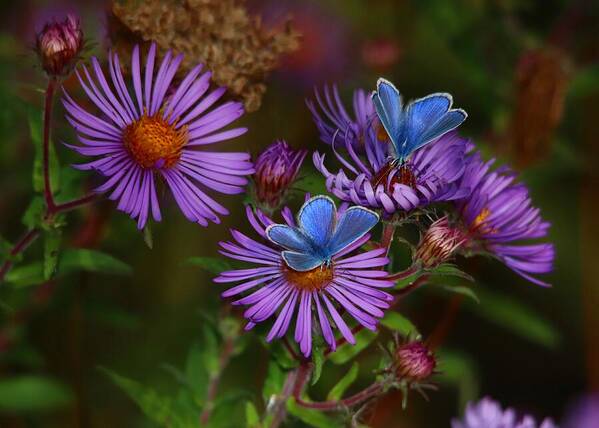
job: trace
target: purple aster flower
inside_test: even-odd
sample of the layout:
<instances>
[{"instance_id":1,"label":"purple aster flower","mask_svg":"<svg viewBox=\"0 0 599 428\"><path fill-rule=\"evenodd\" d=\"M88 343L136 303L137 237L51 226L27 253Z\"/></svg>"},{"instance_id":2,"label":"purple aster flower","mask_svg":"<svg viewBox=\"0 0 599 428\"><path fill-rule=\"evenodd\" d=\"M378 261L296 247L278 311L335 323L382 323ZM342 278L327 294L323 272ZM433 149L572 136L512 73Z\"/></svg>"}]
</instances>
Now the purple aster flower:
<instances>
[{"instance_id":1,"label":"purple aster flower","mask_svg":"<svg viewBox=\"0 0 599 428\"><path fill-rule=\"evenodd\" d=\"M422 341L416 340L397 345L394 355L394 362L396 374L399 379L405 379L411 382L420 382L426 380L434 373L437 362L434 354Z\"/></svg>"},{"instance_id":2,"label":"purple aster flower","mask_svg":"<svg viewBox=\"0 0 599 428\"><path fill-rule=\"evenodd\" d=\"M528 415L518 418L514 409L502 409L500 404L487 397L480 400L477 404L469 403L466 408L464 416L462 420L452 419L452 428L558 428L548 417L538 425L533 417Z\"/></svg>"},{"instance_id":3,"label":"purple aster flower","mask_svg":"<svg viewBox=\"0 0 599 428\"><path fill-rule=\"evenodd\" d=\"M83 35L78 18L69 13L63 23L55 20L46 23L42 30L37 34L36 41L36 49L42 66L48 75L53 76L67 75L72 70L82 48L84 43L83 39Z\"/></svg>"},{"instance_id":4,"label":"purple aster flower","mask_svg":"<svg viewBox=\"0 0 599 428\"><path fill-rule=\"evenodd\" d=\"M318 327L312 324L317 322L325 341L333 351L337 347L333 330L337 329L348 342L354 344L355 340L347 321L341 316L345 313L365 328L375 330L379 318L383 316L383 309L388 308L393 297L380 289L392 287L394 283L387 278L388 273L380 268L389 263L384 247L352 255L371 237L367 234L333 256L330 266L323 265L308 271L296 271L287 266L282 256L283 248L276 245L266 238L266 228L274 222L259 210L253 211L248 206L247 211L248 220L261 238L253 239L236 230L232 231L233 241L221 242L221 255L256 265L255 267L224 272L213 281L220 283L239 282L239 284L222 293L223 297L239 296L232 304L248 306L243 315L248 320L247 331L257 324L273 317L274 322L267 336L267 342L285 335L295 315L295 339L304 355L310 356L312 348L312 334ZM290 210L285 207L281 212L286 224L293 227L296 223ZM342 206L337 213L338 223L344 214L346 206Z\"/></svg>"},{"instance_id":5,"label":"purple aster flower","mask_svg":"<svg viewBox=\"0 0 599 428\"><path fill-rule=\"evenodd\" d=\"M414 255L414 261L418 262L425 268L433 268L450 259L461 245L465 243L467 238L461 229L452 226L447 216L444 216L431 224L421 239Z\"/></svg>"},{"instance_id":6,"label":"purple aster flower","mask_svg":"<svg viewBox=\"0 0 599 428\"><path fill-rule=\"evenodd\" d=\"M354 118L350 117L341 100L337 87L333 84L332 89L325 86L322 95L315 89L316 104L312 99L306 101L308 107L319 131L321 140L326 143L332 145L337 138L348 141L357 152L363 152L367 140L372 140L375 136L372 130L373 119L376 115L372 101L369 94L360 88L353 93L353 102ZM317 107L316 102L320 108L322 115Z\"/></svg>"},{"instance_id":7,"label":"purple aster flower","mask_svg":"<svg viewBox=\"0 0 599 428\"><path fill-rule=\"evenodd\" d=\"M256 200L269 211L278 208L291 185L296 179L303 161L307 153L307 150L293 150L285 141L281 140L273 143L259 155L255 163L255 170L254 179Z\"/></svg>"},{"instance_id":8,"label":"purple aster flower","mask_svg":"<svg viewBox=\"0 0 599 428\"><path fill-rule=\"evenodd\" d=\"M351 139L341 140L347 154L344 158L337 149L338 144L334 141L331 146L337 158L345 169L341 169L335 174L330 172L325 166L325 156L315 151L313 158L315 166L326 178L327 189L342 200L377 209L382 209L389 216L399 210L408 211L435 202L455 200L468 196L469 190L460 186L460 180L465 168L464 160L465 154L470 144L467 140L460 137L452 131L413 153L407 161L400 166L395 166L390 156L391 144L376 138L365 139L365 154L361 155L356 152Z\"/></svg>"},{"instance_id":9,"label":"purple aster flower","mask_svg":"<svg viewBox=\"0 0 599 428\"><path fill-rule=\"evenodd\" d=\"M246 132L246 127L220 131L243 114L242 104L238 102L227 102L207 112L225 92L225 88L217 88L207 93L210 83L211 72L202 73L202 64L193 68L168 98L167 93L182 59L181 55L174 57L168 51L155 74L156 46L153 42L150 48L143 74L140 68L140 53L137 45L133 50L131 68L133 88L132 94L126 87L117 54L109 54L110 86L96 58L91 59L95 81L86 67L82 68L84 76L77 72L80 83L90 100L101 111L99 115L90 113L78 105L66 92L63 101L68 114L67 118L76 130L82 146L66 145L84 156L96 156L100 158L74 167L84 170L95 170L107 177L107 181L95 190L101 192L112 191L108 198L119 201L118 208L137 220L138 228L143 228L151 212L155 221L161 220L156 188L156 178L161 177L171 191L178 205L187 218L204 226L210 221L219 223L219 215L225 215L229 212L205 192L206 188L225 194L242 193L247 182L245 176L254 173L249 154L195 150L200 146L208 145L236 137Z\"/></svg>"},{"instance_id":10,"label":"purple aster flower","mask_svg":"<svg viewBox=\"0 0 599 428\"><path fill-rule=\"evenodd\" d=\"M576 402L571 406L569 406L563 425L564 428L596 428L599 421L599 394L584 397Z\"/></svg>"},{"instance_id":11,"label":"purple aster flower","mask_svg":"<svg viewBox=\"0 0 599 428\"><path fill-rule=\"evenodd\" d=\"M555 253L553 243L530 242L536 239L546 237L550 224L542 220L539 209L532 206L528 190L524 184L516 182L516 176L507 167L491 170L494 160L483 162L479 153L475 152L469 157L462 181L464 187L472 189L471 195L456 204L462 221L465 225L468 240L464 247L469 250L487 252L492 254L521 276L538 285L548 286L550 285L537 279L531 275L552 272Z\"/></svg>"}]
</instances>

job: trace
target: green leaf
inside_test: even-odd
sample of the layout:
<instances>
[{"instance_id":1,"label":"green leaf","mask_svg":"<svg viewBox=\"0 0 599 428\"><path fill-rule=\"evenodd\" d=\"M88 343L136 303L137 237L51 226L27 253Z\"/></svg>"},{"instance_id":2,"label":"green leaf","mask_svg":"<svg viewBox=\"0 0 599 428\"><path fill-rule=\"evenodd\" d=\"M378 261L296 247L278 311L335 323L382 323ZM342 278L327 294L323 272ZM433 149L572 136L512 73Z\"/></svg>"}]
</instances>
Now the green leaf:
<instances>
[{"instance_id":1,"label":"green leaf","mask_svg":"<svg viewBox=\"0 0 599 428\"><path fill-rule=\"evenodd\" d=\"M263 342L269 351L271 355L283 369L289 370L296 367L300 364L296 359L291 356L289 352L281 342L280 340L274 341L270 343L266 343L263 339Z\"/></svg>"},{"instance_id":2,"label":"green leaf","mask_svg":"<svg viewBox=\"0 0 599 428\"><path fill-rule=\"evenodd\" d=\"M44 199L40 196L35 196L31 201L22 218L22 223L26 226L31 229L40 227L44 225L45 209L45 204Z\"/></svg>"},{"instance_id":3,"label":"green leaf","mask_svg":"<svg viewBox=\"0 0 599 428\"><path fill-rule=\"evenodd\" d=\"M359 371L359 367L358 363L354 361L350 369L339 381L330 391L327 397L327 400L340 400L345 392L357 378Z\"/></svg>"},{"instance_id":4,"label":"green leaf","mask_svg":"<svg viewBox=\"0 0 599 428\"><path fill-rule=\"evenodd\" d=\"M482 318L487 320L516 334L525 339L537 344L550 348L555 348L558 344L560 340L559 335L555 327L535 311L527 307L518 301L510 297L494 292L487 290L477 290L482 304L478 305L468 305L469 310L470 309Z\"/></svg>"},{"instance_id":5,"label":"green leaf","mask_svg":"<svg viewBox=\"0 0 599 428\"><path fill-rule=\"evenodd\" d=\"M8 272L5 278L6 282L17 287L23 287L40 284L44 282L43 270L43 266L41 262L36 262L29 264L15 267Z\"/></svg>"},{"instance_id":6,"label":"green leaf","mask_svg":"<svg viewBox=\"0 0 599 428\"><path fill-rule=\"evenodd\" d=\"M12 244L7 240L0 236L0 260L6 260L10 258L10 253L13 247L13 244Z\"/></svg>"},{"instance_id":7,"label":"green leaf","mask_svg":"<svg viewBox=\"0 0 599 428\"><path fill-rule=\"evenodd\" d=\"M54 276L56 272L58 264L60 246L62 234L61 230L57 228L53 228L44 232L44 248L43 271L43 276L44 280L48 280Z\"/></svg>"},{"instance_id":8,"label":"green leaf","mask_svg":"<svg viewBox=\"0 0 599 428\"><path fill-rule=\"evenodd\" d=\"M313 343L313 347L311 356L313 367L311 378L311 385L315 385L318 381L322 373L322 369L325 361L324 352L324 341L322 340L322 336L318 336Z\"/></svg>"},{"instance_id":9,"label":"green leaf","mask_svg":"<svg viewBox=\"0 0 599 428\"><path fill-rule=\"evenodd\" d=\"M246 428L260 428L261 426L260 422L260 418L256 408L250 400L246 402L245 410L246 424Z\"/></svg>"},{"instance_id":10,"label":"green leaf","mask_svg":"<svg viewBox=\"0 0 599 428\"><path fill-rule=\"evenodd\" d=\"M480 303L480 301L475 291L469 286L461 286L445 285L440 287L444 288L443 289L456 294L460 294L470 298L476 303Z\"/></svg>"},{"instance_id":11,"label":"green leaf","mask_svg":"<svg viewBox=\"0 0 599 428\"><path fill-rule=\"evenodd\" d=\"M130 397L134 401L135 401L145 415L150 419L161 426L183 426L182 422L173 413L173 400L168 396L160 394L151 388L147 387L136 381L122 376L105 368L100 368L106 375Z\"/></svg>"},{"instance_id":12,"label":"green leaf","mask_svg":"<svg viewBox=\"0 0 599 428\"><path fill-rule=\"evenodd\" d=\"M209 381L208 373L204 364L203 349L198 343L194 343L191 347L188 353L185 366L185 378L192 389L197 402L201 403L205 398Z\"/></svg>"},{"instance_id":13,"label":"green leaf","mask_svg":"<svg viewBox=\"0 0 599 428\"><path fill-rule=\"evenodd\" d=\"M335 364L341 365L346 363L363 350L369 346L372 341L377 337L377 333L371 331L371 330L364 329L355 334L356 344L352 345L348 343L342 345L334 352L330 354L330 360Z\"/></svg>"},{"instance_id":14,"label":"green leaf","mask_svg":"<svg viewBox=\"0 0 599 428\"><path fill-rule=\"evenodd\" d=\"M286 373L281 369L279 365L276 361L270 360L268 364L267 372L262 391L263 401L268 404L273 396L275 396L282 391L286 376Z\"/></svg>"},{"instance_id":15,"label":"green leaf","mask_svg":"<svg viewBox=\"0 0 599 428\"><path fill-rule=\"evenodd\" d=\"M4 411L19 412L27 412L48 410L68 405L72 399L72 395L69 389L60 383L48 377L36 376L29 375L7 378L0 380L0 409Z\"/></svg>"},{"instance_id":16,"label":"green leaf","mask_svg":"<svg viewBox=\"0 0 599 428\"><path fill-rule=\"evenodd\" d=\"M153 236L151 228L149 224L146 224L144 228L143 229L143 238L146 245L149 249L153 249Z\"/></svg>"},{"instance_id":17,"label":"green leaf","mask_svg":"<svg viewBox=\"0 0 599 428\"><path fill-rule=\"evenodd\" d=\"M325 181L322 175L311 172L307 174L302 176L294 183L293 188L298 189L305 193L309 193L313 196L321 194L326 194L327 190L325 185Z\"/></svg>"},{"instance_id":18,"label":"green leaf","mask_svg":"<svg viewBox=\"0 0 599 428\"><path fill-rule=\"evenodd\" d=\"M330 428L341 427L341 424L331 418L327 417L324 413L317 410L299 406L293 397L286 402L288 412L310 426L320 428Z\"/></svg>"},{"instance_id":19,"label":"green leaf","mask_svg":"<svg viewBox=\"0 0 599 428\"><path fill-rule=\"evenodd\" d=\"M417 329L410 320L406 318L402 315L397 312L389 310L385 314L381 320L381 324L394 331L398 332L403 336L417 335L419 334Z\"/></svg>"},{"instance_id":20,"label":"green leaf","mask_svg":"<svg viewBox=\"0 0 599 428\"><path fill-rule=\"evenodd\" d=\"M445 350L437 352L438 358L438 368L441 373L437 378L439 382L457 387L459 394L459 408L462 409L470 401L478 397L479 390L478 377L478 371L474 360L462 352Z\"/></svg>"},{"instance_id":21,"label":"green leaf","mask_svg":"<svg viewBox=\"0 0 599 428\"><path fill-rule=\"evenodd\" d=\"M472 276L458 268L456 265L449 263L444 263L431 270L430 273L434 275L443 276L452 276L461 278L466 280L470 282L474 282L474 278Z\"/></svg>"},{"instance_id":22,"label":"green leaf","mask_svg":"<svg viewBox=\"0 0 599 428\"><path fill-rule=\"evenodd\" d=\"M204 365L210 377L211 376L218 375L220 367L219 366L219 346L217 337L214 331L210 326L204 325L203 332L204 337L202 353L203 355L202 357Z\"/></svg>"},{"instance_id":23,"label":"green leaf","mask_svg":"<svg viewBox=\"0 0 599 428\"><path fill-rule=\"evenodd\" d=\"M35 150L34 158L33 177L33 187L35 192L44 192L43 161L43 119L41 110L30 108L28 112L28 116L31 140ZM49 148L49 160L50 182L53 193L60 191L60 168L54 144L50 143Z\"/></svg>"},{"instance_id":24,"label":"green leaf","mask_svg":"<svg viewBox=\"0 0 599 428\"><path fill-rule=\"evenodd\" d=\"M224 260L219 258L207 257L189 257L185 262L186 265L195 266L199 267L206 271L211 273L217 275L224 271L233 269L230 263Z\"/></svg>"},{"instance_id":25,"label":"green leaf","mask_svg":"<svg viewBox=\"0 0 599 428\"><path fill-rule=\"evenodd\" d=\"M59 270L60 274L64 274L76 271L85 271L119 275L129 275L133 272L130 266L108 254L99 251L86 249L68 249L63 252L59 265Z\"/></svg>"}]
</instances>

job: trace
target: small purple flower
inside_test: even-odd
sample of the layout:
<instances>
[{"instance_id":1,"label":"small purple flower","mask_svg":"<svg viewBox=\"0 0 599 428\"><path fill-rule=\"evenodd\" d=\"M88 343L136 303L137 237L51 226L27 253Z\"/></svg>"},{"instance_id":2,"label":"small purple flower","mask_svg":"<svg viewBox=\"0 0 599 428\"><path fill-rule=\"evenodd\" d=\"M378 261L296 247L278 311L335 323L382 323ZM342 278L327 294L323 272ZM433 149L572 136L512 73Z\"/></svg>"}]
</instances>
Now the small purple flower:
<instances>
[{"instance_id":1,"label":"small purple flower","mask_svg":"<svg viewBox=\"0 0 599 428\"><path fill-rule=\"evenodd\" d=\"M285 249L277 246L267 239L265 229L274 222L259 210L253 211L249 206L246 211L248 219L260 238L255 240L236 230L232 230L233 241L221 242L221 255L256 265L255 267L224 272L213 280L218 283L240 282L222 294L223 298L244 295L232 304L248 306L243 316L248 320L246 331L269 318L274 318L274 322L267 336L267 342L285 335L295 315L295 339L304 355L309 356L312 350L312 334L318 326L313 326L313 319L317 322L324 339L333 351L337 347L333 330L337 329L348 342L354 344L356 340L342 314L346 313L367 329L375 330L379 318L383 316L383 309L388 308L393 297L379 288L393 287L394 282L387 279L388 273L381 268L389 262L384 247L348 256L360 248L369 238L369 233L332 257L332 264L328 267L323 265L309 271L302 272L288 268L280 253ZM285 207L281 213L287 224L292 226L296 224L291 211ZM342 216L346 207L338 209L338 217Z\"/></svg>"},{"instance_id":2,"label":"small purple flower","mask_svg":"<svg viewBox=\"0 0 599 428\"><path fill-rule=\"evenodd\" d=\"M512 409L502 409L499 403L487 397L480 400L477 404L469 403L466 408L464 416L462 420L453 419L451 423L452 428L558 428L551 419L547 418L543 420L539 426L532 416L525 415L521 418L517 417L516 412Z\"/></svg>"},{"instance_id":3,"label":"small purple flower","mask_svg":"<svg viewBox=\"0 0 599 428\"><path fill-rule=\"evenodd\" d=\"M286 142L281 140L273 143L259 155L255 163L255 172L254 176L255 194L257 201L263 206L269 210L278 208L290 187L297 177L304 159L307 153L307 150L295 150L288 146Z\"/></svg>"},{"instance_id":4,"label":"small purple flower","mask_svg":"<svg viewBox=\"0 0 599 428\"><path fill-rule=\"evenodd\" d=\"M546 237L550 224L542 220L539 209L532 206L528 190L524 184L516 182L516 175L506 167L490 170L494 160L483 162L479 153L475 152L468 157L466 170L462 180L463 187L472 189L471 195L457 203L457 208L462 221L465 225L468 240L463 248L473 251L484 251L492 254L525 279L542 286L550 286L531 275L552 272L555 251L552 243L535 243L530 241Z\"/></svg>"},{"instance_id":5,"label":"small purple flower","mask_svg":"<svg viewBox=\"0 0 599 428\"><path fill-rule=\"evenodd\" d=\"M101 192L113 191L108 198L119 201L118 208L137 220L138 228L143 228L151 212L155 221L162 220L157 197L157 178L161 177L170 189L183 214L191 221L207 226L209 221L220 223L219 216L228 214L227 210L204 192L205 188L227 194L242 193L247 182L246 176L253 173L253 167L248 153L229 153L195 150L199 147L234 138L246 132L246 127L220 131L243 114L242 104L238 102L226 102L206 113L225 92L225 88L218 88L206 94L210 84L210 72L201 73L202 65L194 67L168 98L167 93L183 57L173 57L169 50L155 73L156 47L154 43L150 47L144 71L140 70L140 54L138 45L133 50L131 68L134 92L130 93L125 84L117 54L109 54L109 70L112 87L107 80L96 57L91 59L96 82L86 67L83 67L84 77L77 71L77 76L90 101L100 110L101 115L91 114L81 107L65 92L63 103L67 111L67 118L77 132L82 146L66 145L83 156L97 156L101 158L75 167L84 170L95 170L107 177L107 181L95 190Z\"/></svg>"},{"instance_id":6,"label":"small purple flower","mask_svg":"<svg viewBox=\"0 0 599 428\"><path fill-rule=\"evenodd\" d=\"M43 68L49 76L62 76L67 74L72 70L81 50L83 46L83 33L80 26L79 19L73 15L69 14L63 22L52 21L45 24L44 28L37 34L36 41L36 50Z\"/></svg>"},{"instance_id":7,"label":"small purple flower","mask_svg":"<svg viewBox=\"0 0 599 428\"><path fill-rule=\"evenodd\" d=\"M450 259L461 245L465 243L467 238L460 228L452 226L447 216L444 216L431 224L420 241L414 255L414 261L419 262L424 268L433 268Z\"/></svg>"},{"instance_id":8,"label":"small purple flower","mask_svg":"<svg viewBox=\"0 0 599 428\"><path fill-rule=\"evenodd\" d=\"M390 156L391 144L377 138L365 139L365 154L361 155L356 152L351 139L342 140L348 157L343 157L337 149L338 144L331 145L335 155L345 169L340 169L337 174L333 174L325 167L324 160L325 156L315 151L313 158L315 166L325 177L328 190L342 200L377 209L382 209L389 216L400 210L407 211L436 202L456 200L467 196L469 189L461 187L459 181L465 169L464 158L470 144L467 140L460 137L454 131L443 136L413 153L406 163L398 167L393 166Z\"/></svg>"},{"instance_id":9,"label":"small purple flower","mask_svg":"<svg viewBox=\"0 0 599 428\"><path fill-rule=\"evenodd\" d=\"M405 379L412 382L420 382L426 380L433 374L436 367L436 359L434 353L421 341L416 340L398 345L394 355L395 368L397 376L400 380Z\"/></svg>"},{"instance_id":10,"label":"small purple flower","mask_svg":"<svg viewBox=\"0 0 599 428\"><path fill-rule=\"evenodd\" d=\"M341 100L337 87L333 84L332 89L325 86L322 95L315 89L316 104L313 100L306 100L307 105L313 116L314 121L319 131L321 140L330 145L334 144L336 139L348 141L356 151L363 152L367 140L372 140L375 136L371 129L375 115L374 106L369 94L360 88L353 93L353 102L354 118L350 117ZM323 114L319 113L316 102Z\"/></svg>"}]
</instances>

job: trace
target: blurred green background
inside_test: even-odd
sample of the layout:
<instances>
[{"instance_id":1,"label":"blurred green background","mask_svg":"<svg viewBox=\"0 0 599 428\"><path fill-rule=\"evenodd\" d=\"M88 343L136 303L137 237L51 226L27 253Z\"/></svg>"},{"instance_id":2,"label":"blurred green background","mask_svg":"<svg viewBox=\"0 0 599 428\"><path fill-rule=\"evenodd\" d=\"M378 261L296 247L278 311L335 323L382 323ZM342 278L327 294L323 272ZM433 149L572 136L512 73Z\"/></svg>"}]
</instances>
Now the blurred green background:
<instances>
[{"instance_id":1,"label":"blurred green background","mask_svg":"<svg viewBox=\"0 0 599 428\"><path fill-rule=\"evenodd\" d=\"M386 76L410 99L443 90L453 94L456 104L469 112L469 118L460 130L487 153L521 170L535 202L553 225L550 236L557 248L555 272L549 277L553 289L535 287L494 261L479 259L457 261L476 278L482 302L478 305L448 295L421 290L399 308L427 335L443 334L442 352L447 365L440 389L426 401L414 394L406 411L401 411L399 394L391 394L377 404L370 424L375 427L442 427L463 410L463 400L487 395L535 414L561 418L572 399L599 389L599 194L599 67L598 2L510 0L406 1L250 1L248 2L252 12L263 14L265 25L275 25L290 13L304 43L267 80L268 89L260 109L240 119L250 132L225 147L246 150L255 154L275 139L283 138L293 146L324 149L304 102L315 86L336 82L348 104L354 88L372 89L378 76ZM113 274L84 272L64 275L47 285L3 284L0 290L0 427L152 427L133 402L98 368L102 366L166 392L177 389L163 365L182 366L192 345L201 341L205 315L218 313L221 286L211 283L211 275L183 262L191 256L215 256L218 241L227 237L230 226L247 230L241 196L221 199L232 212L219 227L202 228L185 220L171 199L163 205L164 222L152 225L153 249L149 248L131 220L106 201L69 215L64 241L67 246L98 249L130 265ZM33 53L34 34L48 16L70 11L80 14L87 39L94 43L92 53L104 58L107 47L106 2L26 1L4 3L0 20L0 237L14 243L23 229L21 218L30 201L33 152L28 119L31 109L40 109L45 81ZM224 376L222 389L241 384L259 401L267 360L266 350L254 336L247 350L234 358ZM66 171L78 158L58 143L76 141L57 102L54 139L64 169L61 195L81 195L96 182L92 176ZM313 390L314 398L324 394L344 370L326 364L322 381ZM28 251L23 262L39 259L42 249L39 242ZM315 175L308 156L303 172L304 184ZM369 374L363 370L360 383L366 386ZM374 348L359 357L367 361ZM11 379L29 380L15 386ZM75 89L74 78L64 84Z\"/></svg>"}]
</instances>

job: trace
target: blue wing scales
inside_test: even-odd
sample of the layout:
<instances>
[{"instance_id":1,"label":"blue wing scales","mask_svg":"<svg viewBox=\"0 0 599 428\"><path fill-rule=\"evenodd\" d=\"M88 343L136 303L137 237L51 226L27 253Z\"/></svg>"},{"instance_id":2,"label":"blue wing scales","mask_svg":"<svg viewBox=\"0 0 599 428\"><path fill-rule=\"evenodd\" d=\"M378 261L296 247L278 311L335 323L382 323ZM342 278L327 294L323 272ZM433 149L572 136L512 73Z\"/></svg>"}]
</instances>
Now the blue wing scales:
<instances>
[{"instance_id":1,"label":"blue wing scales","mask_svg":"<svg viewBox=\"0 0 599 428\"><path fill-rule=\"evenodd\" d=\"M372 229L379 222L379 215L375 212L360 206L349 207L340 220L336 230L327 248L327 254L331 256L344 249L362 237Z\"/></svg>"},{"instance_id":2,"label":"blue wing scales","mask_svg":"<svg viewBox=\"0 0 599 428\"><path fill-rule=\"evenodd\" d=\"M324 247L332 236L335 229L336 219L336 209L334 201L330 197L321 195L312 198L303 205L298 215L298 224L303 233L311 238L311 240L316 248Z\"/></svg>"}]
</instances>

